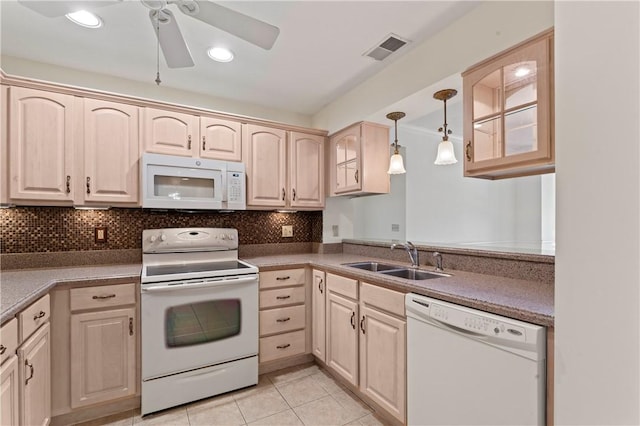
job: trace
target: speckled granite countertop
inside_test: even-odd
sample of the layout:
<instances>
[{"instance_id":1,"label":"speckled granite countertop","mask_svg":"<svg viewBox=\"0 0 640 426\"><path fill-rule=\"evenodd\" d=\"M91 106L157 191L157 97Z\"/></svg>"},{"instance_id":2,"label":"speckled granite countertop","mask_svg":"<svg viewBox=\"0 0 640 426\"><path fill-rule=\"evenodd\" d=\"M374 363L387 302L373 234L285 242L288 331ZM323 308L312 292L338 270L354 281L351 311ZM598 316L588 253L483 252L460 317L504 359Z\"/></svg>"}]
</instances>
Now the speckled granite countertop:
<instances>
[{"instance_id":1,"label":"speckled granite countertop","mask_svg":"<svg viewBox=\"0 0 640 426\"><path fill-rule=\"evenodd\" d=\"M57 284L78 281L95 280L97 285L102 280L106 281L121 278L139 279L141 270L141 264L122 264L120 265L105 265L90 267L71 267L2 271L0 275L0 323L7 321L47 292Z\"/></svg>"},{"instance_id":2,"label":"speckled granite countertop","mask_svg":"<svg viewBox=\"0 0 640 426\"><path fill-rule=\"evenodd\" d=\"M265 270L308 265L327 271L361 280L403 292L413 292L473 308L545 326L554 326L554 285L530 281L452 270L445 271L453 276L419 281L413 281L345 266L344 263L358 262L372 260L380 262L409 266L405 263L348 254L300 254L296 255L254 257L243 259ZM420 269L433 270L425 267Z\"/></svg>"},{"instance_id":3,"label":"speckled granite countertop","mask_svg":"<svg viewBox=\"0 0 640 426\"><path fill-rule=\"evenodd\" d=\"M242 258L263 270L310 266L404 292L413 292L505 316L546 326L552 326L554 321L554 292L553 285L530 281L452 270L446 271L453 276L419 281L413 281L349 267L342 264L370 260L407 266L405 263L349 254L321 254L306 253ZM89 267L73 267L3 271L0 277L0 323L3 323L53 288L56 284L90 280L107 284L109 280L120 278L139 279L141 264L126 264Z\"/></svg>"}]
</instances>

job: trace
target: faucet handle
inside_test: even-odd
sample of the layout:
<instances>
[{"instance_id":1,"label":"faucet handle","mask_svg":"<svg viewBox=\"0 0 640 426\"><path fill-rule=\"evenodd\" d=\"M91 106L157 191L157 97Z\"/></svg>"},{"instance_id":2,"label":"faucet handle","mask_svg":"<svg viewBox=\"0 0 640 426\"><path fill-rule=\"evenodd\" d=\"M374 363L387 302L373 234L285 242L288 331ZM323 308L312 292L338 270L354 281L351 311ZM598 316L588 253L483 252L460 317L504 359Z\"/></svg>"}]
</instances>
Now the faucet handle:
<instances>
[{"instance_id":1,"label":"faucet handle","mask_svg":"<svg viewBox=\"0 0 640 426\"><path fill-rule=\"evenodd\" d=\"M437 251L433 253L433 257L437 258L436 259L436 266L435 271L441 272L445 269L443 269L443 264L442 255L438 252Z\"/></svg>"}]
</instances>

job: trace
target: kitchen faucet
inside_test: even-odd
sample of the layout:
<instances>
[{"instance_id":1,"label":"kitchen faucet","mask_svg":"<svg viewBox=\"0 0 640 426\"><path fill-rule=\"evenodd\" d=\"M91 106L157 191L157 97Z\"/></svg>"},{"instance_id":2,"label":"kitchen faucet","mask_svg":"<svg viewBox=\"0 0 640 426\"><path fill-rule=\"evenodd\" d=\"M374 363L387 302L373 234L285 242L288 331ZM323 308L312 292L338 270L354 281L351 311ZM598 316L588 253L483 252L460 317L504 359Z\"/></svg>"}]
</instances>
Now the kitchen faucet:
<instances>
[{"instance_id":1,"label":"kitchen faucet","mask_svg":"<svg viewBox=\"0 0 640 426\"><path fill-rule=\"evenodd\" d=\"M396 248L404 248L409 256L411 261L411 265L414 269L419 267L419 255L417 249L412 242L408 241L404 244L399 244L395 243L391 245L391 250L394 250Z\"/></svg>"}]
</instances>

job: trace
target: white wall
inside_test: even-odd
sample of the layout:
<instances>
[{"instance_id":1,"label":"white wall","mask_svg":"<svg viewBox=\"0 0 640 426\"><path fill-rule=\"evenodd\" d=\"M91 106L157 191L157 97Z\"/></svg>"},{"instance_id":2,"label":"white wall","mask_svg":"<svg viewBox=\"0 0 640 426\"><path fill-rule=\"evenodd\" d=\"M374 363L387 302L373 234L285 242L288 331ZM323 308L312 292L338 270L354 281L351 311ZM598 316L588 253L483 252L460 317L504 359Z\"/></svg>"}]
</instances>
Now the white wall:
<instances>
[{"instance_id":1,"label":"white wall","mask_svg":"<svg viewBox=\"0 0 640 426\"><path fill-rule=\"evenodd\" d=\"M555 3L555 63L556 105L555 120L556 150L557 228L555 302L555 366L555 424L640 424L640 418L640 172L640 2L578 2L560 1Z\"/></svg>"},{"instance_id":2,"label":"white wall","mask_svg":"<svg viewBox=\"0 0 640 426\"><path fill-rule=\"evenodd\" d=\"M35 79L127 95L177 104L203 108L223 112L276 121L284 123L306 127L311 127L311 117L307 115L274 109L269 107L246 103L233 100L170 88L165 84L157 85L152 81L155 77L154 69L150 69L150 75L149 82L134 81L108 75L83 71L7 56L0 56L0 66L5 73Z\"/></svg>"}]
</instances>

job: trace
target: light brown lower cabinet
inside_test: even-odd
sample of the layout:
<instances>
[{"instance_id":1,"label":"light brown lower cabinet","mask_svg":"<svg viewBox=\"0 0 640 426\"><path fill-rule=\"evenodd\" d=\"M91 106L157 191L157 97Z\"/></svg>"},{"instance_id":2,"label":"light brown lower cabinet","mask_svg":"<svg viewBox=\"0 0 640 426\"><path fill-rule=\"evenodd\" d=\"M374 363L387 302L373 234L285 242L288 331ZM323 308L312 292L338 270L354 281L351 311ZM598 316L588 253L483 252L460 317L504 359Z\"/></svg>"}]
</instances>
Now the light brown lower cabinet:
<instances>
[{"instance_id":1,"label":"light brown lower cabinet","mask_svg":"<svg viewBox=\"0 0 640 426\"><path fill-rule=\"evenodd\" d=\"M0 425L17 425L19 422L19 380L18 357L13 353L0 367Z\"/></svg>"},{"instance_id":2,"label":"light brown lower cabinet","mask_svg":"<svg viewBox=\"0 0 640 426\"><path fill-rule=\"evenodd\" d=\"M49 425L51 418L51 387L50 340L50 328L49 323L45 323L27 340L18 348L19 383L20 416L22 425Z\"/></svg>"},{"instance_id":3,"label":"light brown lower cabinet","mask_svg":"<svg viewBox=\"0 0 640 426\"><path fill-rule=\"evenodd\" d=\"M326 363L329 368L357 388L362 394L375 403L391 416L401 422L406 421L406 319L404 311L404 294L353 279L326 273Z\"/></svg>"}]
</instances>

